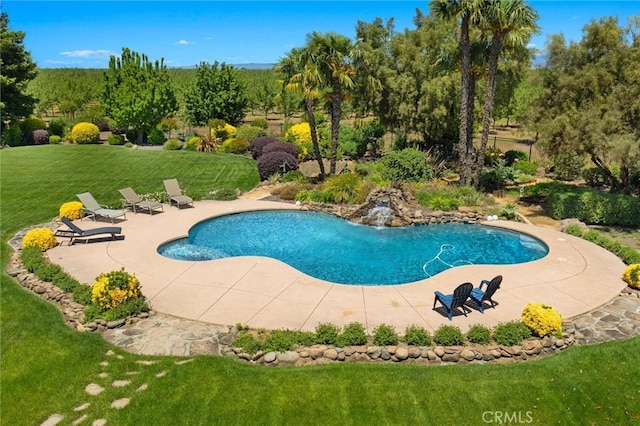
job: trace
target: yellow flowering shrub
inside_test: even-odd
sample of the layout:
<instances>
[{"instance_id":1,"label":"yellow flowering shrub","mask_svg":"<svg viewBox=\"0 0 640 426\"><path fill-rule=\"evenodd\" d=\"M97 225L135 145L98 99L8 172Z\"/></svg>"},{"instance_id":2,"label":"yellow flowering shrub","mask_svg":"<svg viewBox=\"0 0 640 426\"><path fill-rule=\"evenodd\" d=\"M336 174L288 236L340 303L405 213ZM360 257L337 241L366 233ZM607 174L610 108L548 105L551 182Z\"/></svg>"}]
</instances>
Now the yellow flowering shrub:
<instances>
[{"instance_id":1,"label":"yellow flowering shrub","mask_svg":"<svg viewBox=\"0 0 640 426\"><path fill-rule=\"evenodd\" d=\"M219 120L215 120L212 126L211 131L211 136L214 138L219 138L223 140L223 141L235 137L237 132L237 128L225 122L224 125L216 125Z\"/></svg>"},{"instance_id":2,"label":"yellow flowering shrub","mask_svg":"<svg viewBox=\"0 0 640 426\"><path fill-rule=\"evenodd\" d=\"M139 280L135 276L128 273L123 268L118 271L112 271L108 273L103 273L98 276L92 286L91 293L91 299L93 303L99 306L103 309L111 309L128 300L141 297L140 286Z\"/></svg>"},{"instance_id":3,"label":"yellow flowering shrub","mask_svg":"<svg viewBox=\"0 0 640 426\"><path fill-rule=\"evenodd\" d=\"M547 305L540 303L530 303L523 309L521 316L523 323L529 327L535 334L541 337L549 335L556 335L562 333L562 318L559 312Z\"/></svg>"},{"instance_id":4,"label":"yellow flowering shrub","mask_svg":"<svg viewBox=\"0 0 640 426\"><path fill-rule=\"evenodd\" d=\"M624 272L622 278L631 288L640 289L640 263L635 263L637 264L632 264L627 267Z\"/></svg>"},{"instance_id":5,"label":"yellow flowering shrub","mask_svg":"<svg viewBox=\"0 0 640 426\"><path fill-rule=\"evenodd\" d=\"M294 143L298 148L299 153L298 156L298 160L306 159L309 155L309 151L308 147L312 143L311 136L310 126L308 122L302 122L293 125L286 131L285 135L285 139Z\"/></svg>"},{"instance_id":6,"label":"yellow flowering shrub","mask_svg":"<svg viewBox=\"0 0 640 426\"><path fill-rule=\"evenodd\" d=\"M76 201L75 201L65 203L60 207L59 212L59 217L64 217L70 220L74 220L82 218L82 213L83 203Z\"/></svg>"},{"instance_id":7,"label":"yellow flowering shrub","mask_svg":"<svg viewBox=\"0 0 640 426\"><path fill-rule=\"evenodd\" d=\"M310 126L308 122L301 122L291 126L286 132L285 135L286 138L292 140L299 146L303 144L311 142L311 135Z\"/></svg>"},{"instance_id":8,"label":"yellow flowering shrub","mask_svg":"<svg viewBox=\"0 0 640 426\"><path fill-rule=\"evenodd\" d=\"M57 244L57 240L52 230L47 228L37 228L27 232L23 239L22 244L22 248L31 247L39 247L43 251L45 251L56 246Z\"/></svg>"},{"instance_id":9,"label":"yellow flowering shrub","mask_svg":"<svg viewBox=\"0 0 640 426\"><path fill-rule=\"evenodd\" d=\"M73 127L71 133L71 139L74 143L79 144L87 144L100 143L100 133L99 129L95 124L86 122L80 122Z\"/></svg>"}]
</instances>

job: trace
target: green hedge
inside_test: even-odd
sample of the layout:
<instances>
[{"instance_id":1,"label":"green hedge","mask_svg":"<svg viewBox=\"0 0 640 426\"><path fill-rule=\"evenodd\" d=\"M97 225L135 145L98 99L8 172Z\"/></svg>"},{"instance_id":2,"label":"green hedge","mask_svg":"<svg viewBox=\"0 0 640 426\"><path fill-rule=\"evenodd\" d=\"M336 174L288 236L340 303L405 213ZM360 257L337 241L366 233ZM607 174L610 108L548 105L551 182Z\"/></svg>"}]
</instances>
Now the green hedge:
<instances>
[{"instance_id":1,"label":"green hedge","mask_svg":"<svg viewBox=\"0 0 640 426\"><path fill-rule=\"evenodd\" d=\"M76 288L81 285L77 280L64 271L59 265L49 262L44 256L41 250L37 247L26 247L21 251L20 258L25 268L36 275L44 281L51 282L65 292L73 293Z\"/></svg>"},{"instance_id":2,"label":"green hedge","mask_svg":"<svg viewBox=\"0 0 640 426\"><path fill-rule=\"evenodd\" d=\"M640 226L640 198L619 194L607 194L590 191L582 191L580 192L566 192L562 193L554 192L550 193L547 200L550 215L555 219L576 218L588 224L597 224L617 226Z\"/></svg>"},{"instance_id":3,"label":"green hedge","mask_svg":"<svg viewBox=\"0 0 640 426\"><path fill-rule=\"evenodd\" d=\"M629 246L620 243L595 230L591 230L584 232L576 225L569 225L564 231L564 232L584 239L592 242L604 248L620 257L623 262L628 265L638 263L640 263L640 252Z\"/></svg>"}]
</instances>

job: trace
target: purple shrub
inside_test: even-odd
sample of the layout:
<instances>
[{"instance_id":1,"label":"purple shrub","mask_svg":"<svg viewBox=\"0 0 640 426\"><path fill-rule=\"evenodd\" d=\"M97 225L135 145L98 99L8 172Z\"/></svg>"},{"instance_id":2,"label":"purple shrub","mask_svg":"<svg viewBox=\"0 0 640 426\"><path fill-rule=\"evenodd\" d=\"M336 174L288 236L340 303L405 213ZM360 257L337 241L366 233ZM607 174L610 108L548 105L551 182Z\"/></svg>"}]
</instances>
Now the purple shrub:
<instances>
[{"instance_id":1,"label":"purple shrub","mask_svg":"<svg viewBox=\"0 0 640 426\"><path fill-rule=\"evenodd\" d=\"M101 118L99 119L93 119L92 122L94 124L98 127L101 132L108 131L110 130L109 124L107 119L105 118Z\"/></svg>"},{"instance_id":2,"label":"purple shrub","mask_svg":"<svg viewBox=\"0 0 640 426\"><path fill-rule=\"evenodd\" d=\"M286 152L280 151L274 151L265 153L258 158L257 165L261 180L266 180L271 176L278 173L283 174L289 171L298 169L298 164L296 158L292 155Z\"/></svg>"},{"instance_id":3,"label":"purple shrub","mask_svg":"<svg viewBox=\"0 0 640 426\"><path fill-rule=\"evenodd\" d=\"M262 154L264 147L270 144L275 142L279 142L279 140L275 138L266 136L261 136L251 141L250 149L251 153L253 159L258 159Z\"/></svg>"},{"instance_id":4,"label":"purple shrub","mask_svg":"<svg viewBox=\"0 0 640 426\"><path fill-rule=\"evenodd\" d=\"M269 152L280 151L285 152L291 154L295 158L297 158L299 152L298 148L295 144L287 142L278 141L271 143L264 147L262 151L262 155L263 155Z\"/></svg>"},{"instance_id":5,"label":"purple shrub","mask_svg":"<svg viewBox=\"0 0 640 426\"><path fill-rule=\"evenodd\" d=\"M38 129L40 130L36 130L32 131L32 134L33 144L39 145L44 144L49 144L49 135L47 131L46 130Z\"/></svg>"}]
</instances>

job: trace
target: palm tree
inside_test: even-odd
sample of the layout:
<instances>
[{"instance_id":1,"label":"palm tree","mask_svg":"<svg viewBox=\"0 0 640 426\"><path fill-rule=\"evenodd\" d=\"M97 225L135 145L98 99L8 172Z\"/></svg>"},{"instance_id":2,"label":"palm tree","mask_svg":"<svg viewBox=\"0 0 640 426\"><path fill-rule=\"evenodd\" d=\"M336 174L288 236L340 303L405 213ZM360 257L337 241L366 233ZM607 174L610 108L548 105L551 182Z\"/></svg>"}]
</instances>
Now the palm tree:
<instances>
[{"instance_id":1,"label":"palm tree","mask_svg":"<svg viewBox=\"0 0 640 426\"><path fill-rule=\"evenodd\" d=\"M492 35L488 67L487 88L484 107L482 127L481 144L477 154L474 177L474 185L478 187L481 174L489 136L489 128L491 123L499 58L504 46L522 47L527 44L531 35L538 32L540 28L535 24L539 16L536 11L522 0L489 1L486 6L485 19L479 25Z\"/></svg>"},{"instance_id":2,"label":"palm tree","mask_svg":"<svg viewBox=\"0 0 640 426\"><path fill-rule=\"evenodd\" d=\"M477 39L470 42L470 56L471 60L470 64L468 80L468 87L466 123L467 127L466 140L464 147L468 155L465 157L468 164L472 164L472 158L474 154L473 145L473 138L475 119L475 111L476 81L486 76L487 63L488 59L488 45L486 40ZM454 52L444 52L438 60L439 66L447 72L453 69L459 69L460 59L460 51Z\"/></svg>"},{"instance_id":3,"label":"palm tree","mask_svg":"<svg viewBox=\"0 0 640 426\"><path fill-rule=\"evenodd\" d=\"M460 19L460 46L461 68L461 89L459 135L459 140L457 149L461 180L462 185L469 185L473 166L472 160L473 156L472 132L473 120L473 101L476 86L471 84L471 46L469 34L470 25L477 24L482 20L485 4L492 0L432 0L429 5L431 13L436 17L443 19Z\"/></svg>"},{"instance_id":4,"label":"palm tree","mask_svg":"<svg viewBox=\"0 0 640 426\"><path fill-rule=\"evenodd\" d=\"M353 79L354 75L353 58L356 53L350 39L342 35L334 33L322 34L318 32L314 32L307 36L307 47L312 62L321 76L321 80L325 82L330 99L331 115L331 140L330 175L335 174L341 113L341 104L349 90L354 87Z\"/></svg>"},{"instance_id":5,"label":"palm tree","mask_svg":"<svg viewBox=\"0 0 640 426\"><path fill-rule=\"evenodd\" d=\"M284 78L283 85L284 90L302 92L304 107L308 117L314 156L318 163L320 172L320 178L323 178L325 174L323 159L320 151L315 120L315 102L320 97L322 82L321 76L315 64L311 62L308 49L300 49L294 48L289 52L288 56L284 58L278 63L277 68Z\"/></svg>"}]
</instances>

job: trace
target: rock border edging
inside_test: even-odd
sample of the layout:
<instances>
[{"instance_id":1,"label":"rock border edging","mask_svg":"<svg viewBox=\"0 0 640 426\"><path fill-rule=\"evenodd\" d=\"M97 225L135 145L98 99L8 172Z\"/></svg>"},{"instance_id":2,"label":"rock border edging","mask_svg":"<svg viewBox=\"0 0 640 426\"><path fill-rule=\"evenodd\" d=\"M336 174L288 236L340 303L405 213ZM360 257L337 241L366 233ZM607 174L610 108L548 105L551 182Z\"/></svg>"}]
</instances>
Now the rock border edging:
<instances>
[{"instance_id":1,"label":"rock border edging","mask_svg":"<svg viewBox=\"0 0 640 426\"><path fill-rule=\"evenodd\" d=\"M391 346L354 346L341 348L332 346L320 345L299 348L294 351L245 353L242 348L232 347L233 339L238 332L235 326L228 327L228 332L222 334L218 340L219 354L259 365L277 365L282 364L313 365L331 362L404 362L422 362L432 364L473 363L521 361L558 352L565 349L575 343L575 329L569 320L562 325L565 331L562 338L549 337L527 339L522 345L510 346L496 345L480 346L422 347L401 345ZM71 294L65 292L52 283L40 280L34 273L28 272L20 262L19 251L15 251L12 257L12 266L6 272L23 287L56 306L62 312L66 325L80 332L100 332L134 324L148 317L155 316L155 312L142 313L138 316L109 322L102 320L83 323L85 306L72 300Z\"/></svg>"},{"instance_id":2,"label":"rock border edging","mask_svg":"<svg viewBox=\"0 0 640 426\"><path fill-rule=\"evenodd\" d=\"M410 362L439 365L496 362L500 363L522 361L556 353L578 343L576 330L572 321L568 320L563 323L564 332L562 338L550 337L526 339L521 345L509 346L500 345L432 346L427 347L403 345L385 346L356 346L343 348L325 345L317 345L299 348L295 351L246 353L241 348L233 347L232 343L239 330L234 326L218 326L227 332L218 332L218 336L212 336L217 342L215 353L199 353L203 355L223 355L253 364L269 366L286 365L314 365L332 362ZM102 320L83 323L85 306L74 301L71 294L65 292L52 283L40 280L37 276L24 268L19 257L20 247L10 243L14 250L10 265L5 272L24 288L53 304L61 311L66 324L80 332L100 332L133 325L147 318L156 316L155 312L142 313L138 316L109 322ZM640 292L628 288L619 295L640 298ZM19 239L18 235L31 228L22 231L12 238L13 244Z\"/></svg>"}]
</instances>

